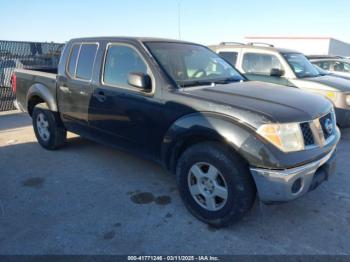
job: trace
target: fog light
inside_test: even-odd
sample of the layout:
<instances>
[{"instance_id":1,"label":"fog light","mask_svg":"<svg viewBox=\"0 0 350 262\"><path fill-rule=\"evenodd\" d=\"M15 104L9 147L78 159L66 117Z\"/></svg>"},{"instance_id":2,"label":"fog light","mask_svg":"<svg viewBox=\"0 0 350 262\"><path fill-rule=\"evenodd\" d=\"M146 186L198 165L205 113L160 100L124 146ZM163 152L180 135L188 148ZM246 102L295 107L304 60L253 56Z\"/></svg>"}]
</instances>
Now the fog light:
<instances>
[{"instance_id":1,"label":"fog light","mask_svg":"<svg viewBox=\"0 0 350 262\"><path fill-rule=\"evenodd\" d=\"M294 194L300 191L302 184L302 179L300 178L298 178L293 184L291 188L292 193Z\"/></svg>"}]
</instances>

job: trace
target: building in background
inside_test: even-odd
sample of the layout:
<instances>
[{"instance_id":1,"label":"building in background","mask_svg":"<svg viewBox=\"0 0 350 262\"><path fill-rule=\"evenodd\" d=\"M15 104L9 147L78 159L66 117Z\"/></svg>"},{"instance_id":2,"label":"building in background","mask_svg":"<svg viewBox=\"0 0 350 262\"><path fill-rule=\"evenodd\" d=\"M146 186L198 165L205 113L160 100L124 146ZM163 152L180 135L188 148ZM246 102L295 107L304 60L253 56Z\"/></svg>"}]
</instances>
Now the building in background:
<instances>
[{"instance_id":1,"label":"building in background","mask_svg":"<svg viewBox=\"0 0 350 262\"><path fill-rule=\"evenodd\" d=\"M267 36L247 36L245 38L247 42L262 42L271 44L277 47L292 49L303 53L307 55L323 55L346 56L350 56L350 44L330 37L283 37L275 36L277 37Z\"/></svg>"}]
</instances>

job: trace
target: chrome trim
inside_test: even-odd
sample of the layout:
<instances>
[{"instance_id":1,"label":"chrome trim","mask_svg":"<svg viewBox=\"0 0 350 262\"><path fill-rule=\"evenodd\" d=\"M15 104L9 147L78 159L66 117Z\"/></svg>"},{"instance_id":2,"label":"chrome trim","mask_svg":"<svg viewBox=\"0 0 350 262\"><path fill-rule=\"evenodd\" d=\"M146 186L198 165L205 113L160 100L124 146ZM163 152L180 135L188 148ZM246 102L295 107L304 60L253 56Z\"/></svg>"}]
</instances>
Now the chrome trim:
<instances>
[{"instance_id":1,"label":"chrome trim","mask_svg":"<svg viewBox=\"0 0 350 262\"><path fill-rule=\"evenodd\" d=\"M305 194L309 191L314 175L319 167L325 164L333 155L336 149L336 145L327 155L320 159L302 166L297 167L289 169L281 170L273 170L258 168L249 168L252 174L255 182L260 200L266 202L278 202L289 201L297 198ZM302 185L299 191L295 193L292 193L291 189L294 182L300 178L302 179Z\"/></svg>"},{"instance_id":2,"label":"chrome trim","mask_svg":"<svg viewBox=\"0 0 350 262\"><path fill-rule=\"evenodd\" d=\"M320 121L320 119L331 113L331 116L334 127L334 131L335 130L337 129L336 122L336 118L334 108L331 109L331 110L317 118L314 119L310 121L301 122L300 121L299 126L304 123L308 123L312 133L315 143L316 144L312 145L305 146L305 150L306 150L318 147L323 147L330 143L335 137L334 133L331 135L326 139L325 140L325 135L322 128Z\"/></svg>"}]
</instances>

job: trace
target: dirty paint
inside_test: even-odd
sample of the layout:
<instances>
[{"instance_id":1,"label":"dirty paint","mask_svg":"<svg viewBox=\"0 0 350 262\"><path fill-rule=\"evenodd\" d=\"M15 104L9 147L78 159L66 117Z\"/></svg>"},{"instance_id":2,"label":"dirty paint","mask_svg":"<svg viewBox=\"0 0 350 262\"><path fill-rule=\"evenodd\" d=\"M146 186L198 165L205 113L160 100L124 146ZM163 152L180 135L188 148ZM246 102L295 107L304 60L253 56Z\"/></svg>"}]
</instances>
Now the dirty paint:
<instances>
[{"instance_id":1,"label":"dirty paint","mask_svg":"<svg viewBox=\"0 0 350 262\"><path fill-rule=\"evenodd\" d=\"M24 187L41 188L43 185L45 181L45 179L44 178L36 177L34 178L30 178L22 182L22 186Z\"/></svg>"}]
</instances>

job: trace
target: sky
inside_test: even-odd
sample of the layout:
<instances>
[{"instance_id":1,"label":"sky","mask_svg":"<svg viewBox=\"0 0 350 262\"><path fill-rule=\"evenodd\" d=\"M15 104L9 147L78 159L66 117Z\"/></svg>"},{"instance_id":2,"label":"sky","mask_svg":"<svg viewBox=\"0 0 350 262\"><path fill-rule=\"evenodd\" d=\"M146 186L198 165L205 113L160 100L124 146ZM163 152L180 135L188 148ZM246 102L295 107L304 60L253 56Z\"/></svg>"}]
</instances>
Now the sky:
<instances>
[{"instance_id":1,"label":"sky","mask_svg":"<svg viewBox=\"0 0 350 262\"><path fill-rule=\"evenodd\" d=\"M55 0L0 0L0 40L63 42L76 37L103 36L145 36L178 39L180 26L180 39L206 44L216 44L223 41L243 41L245 36L302 36L333 37L346 42L350 42L350 0L248 0L244 1L232 0Z\"/></svg>"}]
</instances>

